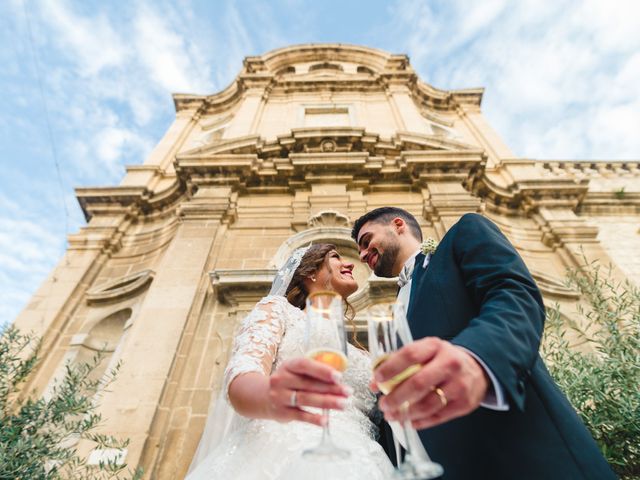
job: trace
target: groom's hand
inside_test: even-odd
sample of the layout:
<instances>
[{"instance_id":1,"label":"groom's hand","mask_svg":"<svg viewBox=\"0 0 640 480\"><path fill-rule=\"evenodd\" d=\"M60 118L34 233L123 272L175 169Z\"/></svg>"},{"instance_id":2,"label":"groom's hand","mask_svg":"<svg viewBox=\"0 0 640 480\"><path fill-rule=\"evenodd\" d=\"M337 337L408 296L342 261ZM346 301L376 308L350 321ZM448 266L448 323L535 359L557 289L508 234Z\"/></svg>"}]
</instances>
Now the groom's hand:
<instances>
[{"instance_id":1,"label":"groom's hand","mask_svg":"<svg viewBox=\"0 0 640 480\"><path fill-rule=\"evenodd\" d=\"M408 417L415 429L422 429L437 425L467 414L476 409L485 397L490 383L486 373L477 361L465 350L439 338L427 337L407 345L393 354L375 370L371 387L377 391L377 384L391 379L413 365L422 365L419 371L396 387L393 391L380 399L380 407L387 420L400 420L400 407L408 401Z\"/></svg>"}]
</instances>

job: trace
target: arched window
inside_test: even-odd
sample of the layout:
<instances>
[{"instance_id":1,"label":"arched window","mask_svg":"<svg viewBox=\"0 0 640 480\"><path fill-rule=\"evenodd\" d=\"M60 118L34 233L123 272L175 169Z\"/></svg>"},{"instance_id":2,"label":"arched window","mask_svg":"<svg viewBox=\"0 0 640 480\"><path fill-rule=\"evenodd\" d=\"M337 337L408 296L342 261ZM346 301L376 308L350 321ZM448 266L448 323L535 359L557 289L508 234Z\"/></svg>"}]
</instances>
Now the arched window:
<instances>
[{"instance_id":1,"label":"arched window","mask_svg":"<svg viewBox=\"0 0 640 480\"><path fill-rule=\"evenodd\" d=\"M95 355L102 350L103 357L98 365L90 376L91 380L96 380L100 378L112 368L112 359L124 333L124 328L126 323L132 315L132 310L129 308L125 308L109 315L93 326L78 348L77 354L73 360L73 364L91 363Z\"/></svg>"}]
</instances>

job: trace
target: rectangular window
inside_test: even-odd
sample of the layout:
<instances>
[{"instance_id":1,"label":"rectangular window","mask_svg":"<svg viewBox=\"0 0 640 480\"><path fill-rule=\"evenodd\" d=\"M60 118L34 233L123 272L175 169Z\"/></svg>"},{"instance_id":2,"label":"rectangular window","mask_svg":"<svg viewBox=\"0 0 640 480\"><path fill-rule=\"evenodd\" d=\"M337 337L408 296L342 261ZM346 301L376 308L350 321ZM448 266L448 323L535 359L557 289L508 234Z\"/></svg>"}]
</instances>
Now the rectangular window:
<instances>
[{"instance_id":1,"label":"rectangular window","mask_svg":"<svg viewBox=\"0 0 640 480\"><path fill-rule=\"evenodd\" d=\"M326 127L347 126L351 126L350 115L350 111L348 106L326 105L328 106L310 106L304 107L304 127Z\"/></svg>"}]
</instances>

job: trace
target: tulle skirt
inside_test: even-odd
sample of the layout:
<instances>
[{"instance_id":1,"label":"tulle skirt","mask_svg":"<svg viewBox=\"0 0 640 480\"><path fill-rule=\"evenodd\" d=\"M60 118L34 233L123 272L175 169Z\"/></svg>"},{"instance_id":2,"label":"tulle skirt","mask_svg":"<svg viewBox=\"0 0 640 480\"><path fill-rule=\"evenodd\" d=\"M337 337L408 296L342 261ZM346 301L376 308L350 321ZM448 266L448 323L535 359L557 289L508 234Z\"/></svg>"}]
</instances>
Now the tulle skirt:
<instances>
[{"instance_id":1,"label":"tulle skirt","mask_svg":"<svg viewBox=\"0 0 640 480\"><path fill-rule=\"evenodd\" d=\"M243 420L243 424L237 428L200 463L186 476L187 480L211 480L215 479L252 480L294 480L306 479L329 480L333 479L356 480L381 480L390 478L393 468L381 446L373 438L373 428L366 416L343 412L331 412L331 436L335 444L350 451L349 459L336 461L322 461L302 458L302 451L319 444L322 432L320 427L300 422L281 423L267 420Z\"/></svg>"}]
</instances>

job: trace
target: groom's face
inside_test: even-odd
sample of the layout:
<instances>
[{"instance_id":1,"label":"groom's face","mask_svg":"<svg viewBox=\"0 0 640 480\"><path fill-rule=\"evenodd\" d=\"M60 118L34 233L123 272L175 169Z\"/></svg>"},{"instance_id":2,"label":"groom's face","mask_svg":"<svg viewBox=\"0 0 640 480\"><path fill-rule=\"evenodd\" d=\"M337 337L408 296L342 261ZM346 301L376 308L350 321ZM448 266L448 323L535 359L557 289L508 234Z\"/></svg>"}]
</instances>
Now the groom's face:
<instances>
[{"instance_id":1,"label":"groom's face","mask_svg":"<svg viewBox=\"0 0 640 480\"><path fill-rule=\"evenodd\" d=\"M400 247L399 240L394 230L388 225L380 223L367 222L361 228L359 232L357 241L361 260L369 266L378 277L391 277L395 276L393 268L396 263Z\"/></svg>"}]
</instances>

